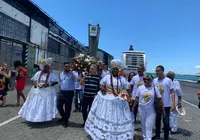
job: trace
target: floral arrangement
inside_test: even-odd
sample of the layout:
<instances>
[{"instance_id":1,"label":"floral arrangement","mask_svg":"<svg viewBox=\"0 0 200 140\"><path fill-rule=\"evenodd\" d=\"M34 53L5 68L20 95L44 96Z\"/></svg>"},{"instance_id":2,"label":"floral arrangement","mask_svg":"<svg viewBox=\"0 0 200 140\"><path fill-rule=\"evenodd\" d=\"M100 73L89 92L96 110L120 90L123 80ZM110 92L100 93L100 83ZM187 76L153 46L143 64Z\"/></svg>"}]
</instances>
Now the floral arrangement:
<instances>
[{"instance_id":1,"label":"floral arrangement","mask_svg":"<svg viewBox=\"0 0 200 140\"><path fill-rule=\"evenodd\" d=\"M97 61L97 63L96 63L98 68L101 67L102 69L105 64L101 61Z\"/></svg>"},{"instance_id":2,"label":"floral arrangement","mask_svg":"<svg viewBox=\"0 0 200 140\"><path fill-rule=\"evenodd\" d=\"M79 56L75 57L72 58L70 62L71 64L72 69L74 70L83 71L87 71L87 70L91 64L96 64L97 62L97 60L95 58L88 55L80 54Z\"/></svg>"}]
</instances>

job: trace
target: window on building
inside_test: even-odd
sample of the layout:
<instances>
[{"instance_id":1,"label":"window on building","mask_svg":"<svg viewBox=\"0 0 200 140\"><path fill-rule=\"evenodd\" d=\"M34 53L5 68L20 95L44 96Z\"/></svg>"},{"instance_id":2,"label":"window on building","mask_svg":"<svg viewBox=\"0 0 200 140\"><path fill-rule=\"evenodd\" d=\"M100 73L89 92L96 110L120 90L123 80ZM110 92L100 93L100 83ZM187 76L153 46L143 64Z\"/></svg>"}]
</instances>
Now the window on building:
<instances>
[{"instance_id":1,"label":"window on building","mask_svg":"<svg viewBox=\"0 0 200 140\"><path fill-rule=\"evenodd\" d=\"M14 19L13 19L6 15L0 12L0 35L4 36L18 40L28 42L29 36L29 27Z\"/></svg>"}]
</instances>

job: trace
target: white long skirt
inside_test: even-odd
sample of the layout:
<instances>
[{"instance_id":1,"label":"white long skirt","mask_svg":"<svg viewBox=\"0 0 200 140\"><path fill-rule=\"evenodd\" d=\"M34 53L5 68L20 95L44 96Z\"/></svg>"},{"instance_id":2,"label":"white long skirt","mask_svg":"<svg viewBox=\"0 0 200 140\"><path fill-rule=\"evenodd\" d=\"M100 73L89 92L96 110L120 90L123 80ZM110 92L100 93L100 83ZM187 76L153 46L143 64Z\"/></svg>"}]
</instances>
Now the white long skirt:
<instances>
[{"instance_id":1,"label":"white long skirt","mask_svg":"<svg viewBox=\"0 0 200 140\"><path fill-rule=\"evenodd\" d=\"M32 87L24 104L18 113L21 117L30 122L41 122L50 121L54 118L55 118L57 113L56 100L56 98L57 92L56 87L51 86L53 87L41 88L36 88Z\"/></svg>"},{"instance_id":2,"label":"white long skirt","mask_svg":"<svg viewBox=\"0 0 200 140\"><path fill-rule=\"evenodd\" d=\"M94 100L90 111L84 127L85 131L91 136L93 140L133 140L134 134L134 124L133 113L130 112L130 110L128 102L123 99L119 97L115 97L115 96L111 94L108 94L104 95L100 91Z\"/></svg>"}]
</instances>

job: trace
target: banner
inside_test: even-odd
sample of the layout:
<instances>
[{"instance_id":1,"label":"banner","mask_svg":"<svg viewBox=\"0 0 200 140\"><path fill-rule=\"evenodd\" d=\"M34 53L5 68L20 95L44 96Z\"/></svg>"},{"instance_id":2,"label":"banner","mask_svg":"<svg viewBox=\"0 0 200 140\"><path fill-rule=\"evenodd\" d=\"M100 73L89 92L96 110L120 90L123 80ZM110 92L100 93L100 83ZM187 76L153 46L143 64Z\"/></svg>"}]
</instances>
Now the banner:
<instances>
[{"instance_id":1,"label":"banner","mask_svg":"<svg viewBox=\"0 0 200 140\"><path fill-rule=\"evenodd\" d=\"M96 37L97 35L98 26L94 25L96 26L92 25L90 27L90 36Z\"/></svg>"}]
</instances>

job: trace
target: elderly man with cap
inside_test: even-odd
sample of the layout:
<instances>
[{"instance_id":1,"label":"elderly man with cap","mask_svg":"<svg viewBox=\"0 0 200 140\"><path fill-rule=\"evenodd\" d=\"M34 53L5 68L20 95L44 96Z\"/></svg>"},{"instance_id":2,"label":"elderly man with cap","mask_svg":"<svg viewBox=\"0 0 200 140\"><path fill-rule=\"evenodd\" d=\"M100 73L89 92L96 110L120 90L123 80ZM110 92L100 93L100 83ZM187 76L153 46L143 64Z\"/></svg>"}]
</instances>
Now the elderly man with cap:
<instances>
[{"instance_id":1,"label":"elderly man with cap","mask_svg":"<svg viewBox=\"0 0 200 140\"><path fill-rule=\"evenodd\" d=\"M181 101L183 94L179 81L178 81L174 79L175 75L175 73L171 71L170 71L167 73L167 77L171 79L172 80L174 85L175 101L175 105L177 105L180 109L182 106ZM177 132L178 126L178 114L176 110L172 111L171 112L171 118L170 116L171 124L171 134L175 134Z\"/></svg>"},{"instance_id":2,"label":"elderly man with cap","mask_svg":"<svg viewBox=\"0 0 200 140\"><path fill-rule=\"evenodd\" d=\"M111 74L105 76L100 82L100 90L94 100L85 125L85 131L90 135L92 139L97 140L103 139L110 140L122 139L125 140L132 140L134 135L133 116L133 115L130 111L129 105L128 101L129 97L128 93L125 91L129 89L129 84L127 80L123 77L118 75L119 70L122 63L121 60L112 60L111 63L112 67L111 72Z\"/></svg>"}]
</instances>

